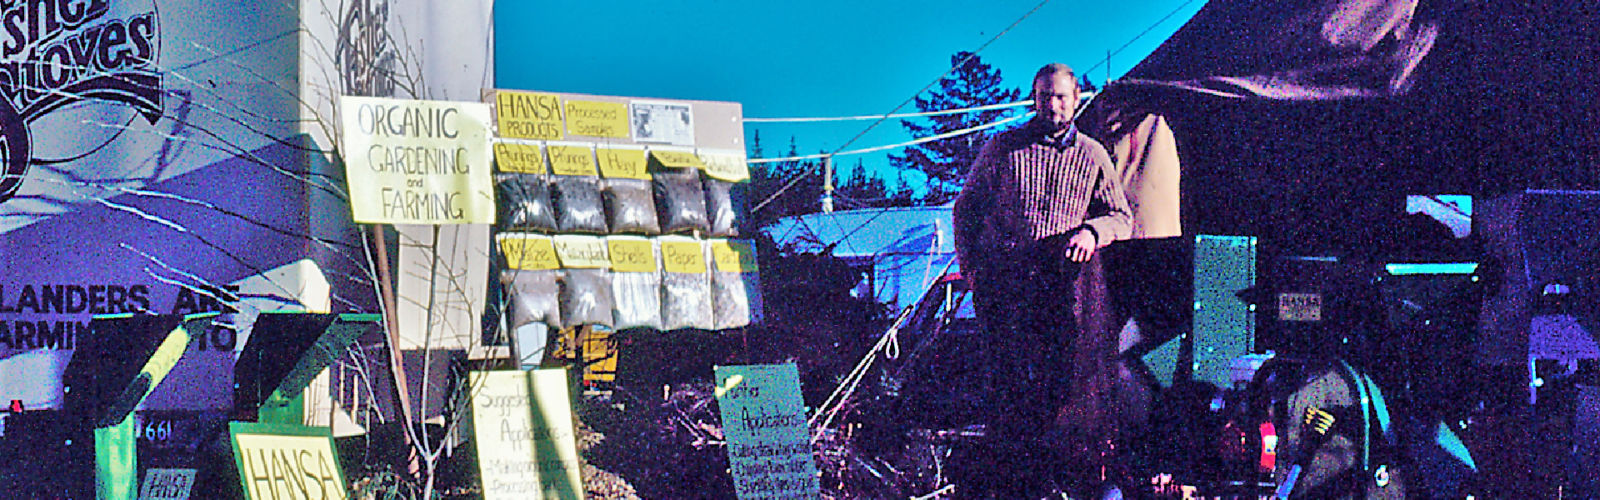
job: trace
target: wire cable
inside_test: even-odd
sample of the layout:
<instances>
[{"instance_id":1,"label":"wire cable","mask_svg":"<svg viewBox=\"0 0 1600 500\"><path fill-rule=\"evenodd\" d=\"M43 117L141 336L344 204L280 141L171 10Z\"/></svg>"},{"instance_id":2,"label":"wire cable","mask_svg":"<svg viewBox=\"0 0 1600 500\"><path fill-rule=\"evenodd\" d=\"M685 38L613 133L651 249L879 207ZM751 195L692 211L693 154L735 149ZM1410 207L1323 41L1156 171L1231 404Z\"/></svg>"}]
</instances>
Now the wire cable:
<instances>
[{"instance_id":1,"label":"wire cable","mask_svg":"<svg viewBox=\"0 0 1600 500\"><path fill-rule=\"evenodd\" d=\"M872 123L838 148L835 153L842 151L879 125L888 120L890 116L912 102L924 92L936 85L948 75L978 56L978 54L1026 20L1050 2L1050 0L1043 0L1007 27L973 51L965 58L951 67ZM752 213L756 212L799 182L796 178L753 208ZM815 172L814 168L801 176Z\"/></svg>"},{"instance_id":2,"label":"wire cable","mask_svg":"<svg viewBox=\"0 0 1600 500\"><path fill-rule=\"evenodd\" d=\"M976 132L1004 125L1030 116L1034 113L1030 112L1021 115L1015 116L989 123L899 143L831 153L821 153L788 157L747 159L747 163L755 164L816 159L832 156L842 156L867 153L910 146Z\"/></svg>"},{"instance_id":3,"label":"wire cable","mask_svg":"<svg viewBox=\"0 0 1600 500\"><path fill-rule=\"evenodd\" d=\"M1010 108L1033 105L1033 100L1025 100L1010 103L1000 104L913 113L890 114L886 118L904 118L936 116ZM855 116L829 117L799 117L777 118L743 118L744 123L788 123L869 120L883 118L883 115L859 115Z\"/></svg>"}]
</instances>

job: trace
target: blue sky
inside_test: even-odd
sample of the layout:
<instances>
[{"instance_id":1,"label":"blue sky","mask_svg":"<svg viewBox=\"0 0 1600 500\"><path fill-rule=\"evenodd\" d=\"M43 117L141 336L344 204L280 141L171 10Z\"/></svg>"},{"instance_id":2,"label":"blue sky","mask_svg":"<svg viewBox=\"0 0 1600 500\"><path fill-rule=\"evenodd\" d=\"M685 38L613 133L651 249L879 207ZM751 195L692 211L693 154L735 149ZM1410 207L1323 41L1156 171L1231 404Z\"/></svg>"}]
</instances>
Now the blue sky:
<instances>
[{"instance_id":1,"label":"blue sky","mask_svg":"<svg viewBox=\"0 0 1600 500\"><path fill-rule=\"evenodd\" d=\"M854 0L646 0L514 1L496 2L496 86L504 88L610 95L741 102L746 117L800 117L884 114L943 73L955 51L976 49L1035 7L1039 0L956 1L952 0L890 1ZM987 62L1000 69L1009 86L1024 87L1035 68L1051 61L1065 62L1082 72L1095 66L1090 76L1097 84L1107 79L1106 56L1155 24L1155 28L1109 59L1112 79L1131 68L1199 10L1205 0L1156 0L1119 2L1050 1L979 54ZM836 150L872 122L862 121L821 124L748 124L746 139L759 129L766 157L785 153L792 135L802 154ZM910 139L892 119L852 144L849 149L891 144ZM846 167L861 159L869 169L883 169L888 164L884 153L839 157L835 162ZM901 112L916 111L910 104Z\"/></svg>"}]
</instances>

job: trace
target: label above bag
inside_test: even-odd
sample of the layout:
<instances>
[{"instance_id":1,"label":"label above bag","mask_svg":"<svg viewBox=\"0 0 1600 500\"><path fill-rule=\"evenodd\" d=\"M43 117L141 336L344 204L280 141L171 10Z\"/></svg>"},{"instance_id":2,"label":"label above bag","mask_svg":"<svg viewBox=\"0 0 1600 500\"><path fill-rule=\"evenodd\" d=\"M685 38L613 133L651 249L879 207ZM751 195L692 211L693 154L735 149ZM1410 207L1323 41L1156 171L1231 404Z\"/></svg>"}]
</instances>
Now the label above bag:
<instances>
[{"instance_id":1,"label":"label above bag","mask_svg":"<svg viewBox=\"0 0 1600 500\"><path fill-rule=\"evenodd\" d=\"M567 145L549 144L546 148L553 173L558 175L575 176L597 176L598 172L596 166L593 149L588 145Z\"/></svg>"},{"instance_id":2,"label":"label above bag","mask_svg":"<svg viewBox=\"0 0 1600 500\"><path fill-rule=\"evenodd\" d=\"M499 90L496 94L495 110L498 127L498 134L502 137L541 140L559 140L563 138L563 115L559 94Z\"/></svg>"},{"instance_id":3,"label":"label above bag","mask_svg":"<svg viewBox=\"0 0 1600 500\"><path fill-rule=\"evenodd\" d=\"M705 165L699 156L690 151L656 149L652 148L650 152L651 157L664 167L673 168L692 168L703 170Z\"/></svg>"},{"instance_id":4,"label":"label above bag","mask_svg":"<svg viewBox=\"0 0 1600 500\"><path fill-rule=\"evenodd\" d=\"M511 173L544 174L547 170L543 151L538 145L500 142L496 142L494 146L495 161L500 171Z\"/></svg>"},{"instance_id":5,"label":"label above bag","mask_svg":"<svg viewBox=\"0 0 1600 500\"><path fill-rule=\"evenodd\" d=\"M737 240L713 239L708 241L711 248L716 270L720 272L738 272L742 273L757 272L758 268L753 244L747 240Z\"/></svg>"},{"instance_id":6,"label":"label above bag","mask_svg":"<svg viewBox=\"0 0 1600 500\"><path fill-rule=\"evenodd\" d=\"M706 175L715 179L730 182L743 182L751 179L746 157L742 152L734 151L714 151L702 150L699 155L705 166Z\"/></svg>"},{"instance_id":7,"label":"label above bag","mask_svg":"<svg viewBox=\"0 0 1600 500\"><path fill-rule=\"evenodd\" d=\"M501 233L495 237L509 268L517 270L553 270L561 267L555 251L553 240L548 236L525 233Z\"/></svg>"},{"instance_id":8,"label":"label above bag","mask_svg":"<svg viewBox=\"0 0 1600 500\"><path fill-rule=\"evenodd\" d=\"M653 273L659 271L660 267L656 259L654 242L648 239L632 237L611 237L606 240L609 252L611 269L618 272Z\"/></svg>"},{"instance_id":9,"label":"label above bag","mask_svg":"<svg viewBox=\"0 0 1600 500\"><path fill-rule=\"evenodd\" d=\"M608 268L610 263L605 240L597 236L571 235L554 235L555 252L563 268Z\"/></svg>"},{"instance_id":10,"label":"label above bag","mask_svg":"<svg viewBox=\"0 0 1600 500\"><path fill-rule=\"evenodd\" d=\"M687 274L703 274L707 272L707 263L705 259L705 248L702 241L684 238L659 239L662 253L663 268L668 272Z\"/></svg>"},{"instance_id":11,"label":"label above bag","mask_svg":"<svg viewBox=\"0 0 1600 500\"><path fill-rule=\"evenodd\" d=\"M648 180L652 179L647 168L648 163L646 153L643 149L609 148L598 148L596 152L599 162L601 175L608 178L624 178Z\"/></svg>"}]
</instances>

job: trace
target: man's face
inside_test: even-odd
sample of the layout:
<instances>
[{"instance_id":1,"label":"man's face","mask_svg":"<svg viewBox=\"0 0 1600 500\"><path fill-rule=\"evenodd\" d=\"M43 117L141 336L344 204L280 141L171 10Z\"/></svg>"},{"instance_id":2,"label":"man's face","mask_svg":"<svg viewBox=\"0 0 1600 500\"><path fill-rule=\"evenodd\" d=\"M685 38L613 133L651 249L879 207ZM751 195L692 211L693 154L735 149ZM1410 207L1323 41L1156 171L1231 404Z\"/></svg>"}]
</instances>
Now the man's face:
<instances>
[{"instance_id":1,"label":"man's face","mask_svg":"<svg viewBox=\"0 0 1600 500\"><path fill-rule=\"evenodd\" d=\"M1066 130L1071 125L1078 99L1077 83L1066 73L1053 73L1047 76L1036 79L1034 83L1033 94L1035 101L1034 106L1040 118L1052 125L1056 131Z\"/></svg>"}]
</instances>

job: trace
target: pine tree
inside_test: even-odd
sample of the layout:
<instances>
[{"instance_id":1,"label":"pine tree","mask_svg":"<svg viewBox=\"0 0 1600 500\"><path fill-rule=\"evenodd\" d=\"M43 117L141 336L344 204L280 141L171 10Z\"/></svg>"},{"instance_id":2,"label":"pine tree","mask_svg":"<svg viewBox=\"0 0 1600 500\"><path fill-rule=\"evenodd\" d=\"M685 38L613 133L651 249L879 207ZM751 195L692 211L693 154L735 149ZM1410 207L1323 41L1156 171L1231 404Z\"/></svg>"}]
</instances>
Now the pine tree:
<instances>
[{"instance_id":1,"label":"pine tree","mask_svg":"<svg viewBox=\"0 0 1600 500\"><path fill-rule=\"evenodd\" d=\"M900 154L890 154L890 164L896 168L921 170L928 177L925 201L930 204L945 203L958 192L972 163L989 134L972 133L911 146ZM1022 97L1020 89L1003 87L1001 73L970 52L961 51L951 56L951 64L957 69L941 79L937 88L915 99L916 107L923 112L946 110L1015 102ZM1013 112L1010 108L924 117L917 120L902 120L902 125L913 137L921 138L994 122Z\"/></svg>"}]
</instances>

